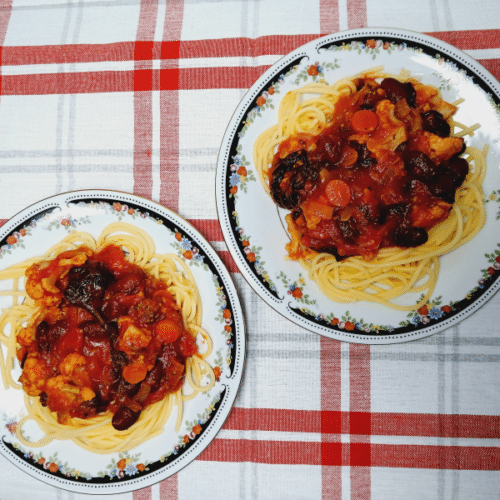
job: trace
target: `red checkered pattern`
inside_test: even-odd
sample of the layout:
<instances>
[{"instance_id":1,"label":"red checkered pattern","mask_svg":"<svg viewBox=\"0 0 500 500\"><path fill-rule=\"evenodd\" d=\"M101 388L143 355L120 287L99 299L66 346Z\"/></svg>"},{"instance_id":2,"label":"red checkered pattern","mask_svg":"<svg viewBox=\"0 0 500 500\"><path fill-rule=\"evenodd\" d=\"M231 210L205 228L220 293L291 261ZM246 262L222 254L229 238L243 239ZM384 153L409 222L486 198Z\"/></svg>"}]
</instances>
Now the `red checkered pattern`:
<instances>
[{"instance_id":1,"label":"red checkered pattern","mask_svg":"<svg viewBox=\"0 0 500 500\"><path fill-rule=\"evenodd\" d=\"M494 297L480 311L450 330L410 344L371 347L328 340L303 330L276 314L253 293L238 271L224 243L218 222L215 201L215 165L224 130L237 104L254 81L281 56L322 34L359 27L393 26L427 33L458 47L480 61L495 76L500 79L500 35L497 0L475 2L355 0L161 0L74 1L0 0L0 223L39 199L74 189L106 188L129 192L160 202L191 221L214 246L235 278L247 319L248 347L245 376L236 405L218 437L191 465L166 481L133 493L108 496L116 500L259 499L288 500L497 499L500 491L500 296ZM0 456L0 499L83 500L86 496L60 491L25 475Z\"/></svg>"}]
</instances>

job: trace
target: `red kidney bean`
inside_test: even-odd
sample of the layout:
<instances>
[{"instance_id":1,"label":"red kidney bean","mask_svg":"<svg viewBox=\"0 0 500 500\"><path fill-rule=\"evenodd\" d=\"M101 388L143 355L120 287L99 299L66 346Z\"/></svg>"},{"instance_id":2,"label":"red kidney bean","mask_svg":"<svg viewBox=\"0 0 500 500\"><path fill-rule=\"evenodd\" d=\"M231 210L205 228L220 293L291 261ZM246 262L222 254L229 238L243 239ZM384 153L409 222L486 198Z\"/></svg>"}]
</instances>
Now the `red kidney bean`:
<instances>
[{"instance_id":1,"label":"red kidney bean","mask_svg":"<svg viewBox=\"0 0 500 500\"><path fill-rule=\"evenodd\" d=\"M440 137L444 138L449 136L451 132L450 126L444 118L442 114L435 110L431 110L426 112L421 113L422 122L422 126L423 130L434 134Z\"/></svg>"},{"instance_id":2,"label":"red kidney bean","mask_svg":"<svg viewBox=\"0 0 500 500\"><path fill-rule=\"evenodd\" d=\"M398 246L405 247L416 247L421 245L425 243L428 239L428 235L424 228L409 226L399 226L394 233L394 241Z\"/></svg>"},{"instance_id":3,"label":"red kidney bean","mask_svg":"<svg viewBox=\"0 0 500 500\"><path fill-rule=\"evenodd\" d=\"M133 411L129 408L123 405L122 404L114 415L112 419L112 424L115 429L120 431L125 430L131 427L138 419L140 415L140 411L136 412Z\"/></svg>"},{"instance_id":4,"label":"red kidney bean","mask_svg":"<svg viewBox=\"0 0 500 500\"><path fill-rule=\"evenodd\" d=\"M393 78L385 78L381 83L381 87L385 92L387 97L391 102L395 104L401 99L405 99L410 107L415 107L416 93L414 88L411 82L402 83L397 80Z\"/></svg>"},{"instance_id":5,"label":"red kidney bean","mask_svg":"<svg viewBox=\"0 0 500 500\"><path fill-rule=\"evenodd\" d=\"M452 177L448 174L444 173L440 174L436 181L429 185L431 193L449 203L453 203L455 200L455 189Z\"/></svg>"},{"instance_id":6,"label":"red kidney bean","mask_svg":"<svg viewBox=\"0 0 500 500\"><path fill-rule=\"evenodd\" d=\"M427 155L419 151L409 151L404 154L403 160L405 167L410 175L419 180L425 181L430 181L438 174L439 168Z\"/></svg>"},{"instance_id":7,"label":"red kidney bean","mask_svg":"<svg viewBox=\"0 0 500 500\"><path fill-rule=\"evenodd\" d=\"M469 171L469 165L467 161L463 158L457 157L453 157L449 162L448 169L452 178L454 187L459 187L464 181Z\"/></svg>"}]
</instances>

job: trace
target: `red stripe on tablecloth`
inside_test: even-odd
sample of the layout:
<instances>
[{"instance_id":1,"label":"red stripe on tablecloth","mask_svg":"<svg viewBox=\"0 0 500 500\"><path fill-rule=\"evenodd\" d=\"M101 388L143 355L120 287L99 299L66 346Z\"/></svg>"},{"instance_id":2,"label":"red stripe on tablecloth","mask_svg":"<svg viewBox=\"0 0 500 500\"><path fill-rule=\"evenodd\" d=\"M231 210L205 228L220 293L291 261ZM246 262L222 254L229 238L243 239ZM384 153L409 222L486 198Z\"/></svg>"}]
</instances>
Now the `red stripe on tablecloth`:
<instances>
[{"instance_id":1,"label":"red stripe on tablecloth","mask_svg":"<svg viewBox=\"0 0 500 500\"><path fill-rule=\"evenodd\" d=\"M230 462L247 462L269 464L347 466L357 469L377 467L419 469L481 470L488 471L500 471L500 448L496 447L412 445L389 445L385 444L324 442L320 443L303 442L215 439L197 459L205 461ZM353 495L367 495L368 489L357 490L358 486L351 482L351 491ZM344 450L350 447L350 453Z\"/></svg>"},{"instance_id":2,"label":"red stripe on tablecloth","mask_svg":"<svg viewBox=\"0 0 500 500\"><path fill-rule=\"evenodd\" d=\"M362 500L371 500L371 447L370 443L371 425L371 387L370 364L370 345L349 344L350 409L349 431L350 435L350 463L357 466L350 469L351 487L351 498Z\"/></svg>"},{"instance_id":3,"label":"red stripe on tablecloth","mask_svg":"<svg viewBox=\"0 0 500 500\"><path fill-rule=\"evenodd\" d=\"M500 29L490 29L488 30L465 30L457 32L450 32L446 31L442 32L429 32L428 34L452 45L459 49L464 50L498 48L500 37Z\"/></svg>"},{"instance_id":4,"label":"red stripe on tablecloth","mask_svg":"<svg viewBox=\"0 0 500 500\"><path fill-rule=\"evenodd\" d=\"M154 42L154 54L164 50L166 45L172 44L181 58L240 57L238 56L256 57L269 54L283 55L312 40L318 38L319 34L307 34L305 35L285 35L265 36L255 39L239 37L240 38L182 41L175 40L159 42ZM5 48L3 64L11 66L45 64L80 63L115 61L129 61L135 59L135 42L120 42L108 44L51 45L37 46L10 46Z\"/></svg>"},{"instance_id":5,"label":"red stripe on tablecloth","mask_svg":"<svg viewBox=\"0 0 500 500\"><path fill-rule=\"evenodd\" d=\"M218 219L188 219L188 222L192 224L208 241L223 241L224 239L222 231Z\"/></svg>"},{"instance_id":6,"label":"red stripe on tablecloth","mask_svg":"<svg viewBox=\"0 0 500 500\"><path fill-rule=\"evenodd\" d=\"M160 194L159 199L160 203L177 212L179 208L179 127L180 123L179 102L179 94L180 82L178 62L180 46L180 41L184 12L184 0L179 0L175 2L167 2L164 24L160 81L161 92L160 97Z\"/></svg>"},{"instance_id":7,"label":"red stripe on tablecloth","mask_svg":"<svg viewBox=\"0 0 500 500\"><path fill-rule=\"evenodd\" d=\"M151 500L152 498L152 491L151 487L148 487L143 489L137 490L133 492L133 500Z\"/></svg>"},{"instance_id":8,"label":"red stripe on tablecloth","mask_svg":"<svg viewBox=\"0 0 500 500\"><path fill-rule=\"evenodd\" d=\"M160 483L159 488L159 500L178 500L178 476L174 475L165 480Z\"/></svg>"},{"instance_id":9,"label":"red stripe on tablecloth","mask_svg":"<svg viewBox=\"0 0 500 500\"><path fill-rule=\"evenodd\" d=\"M134 100L134 162L133 169L134 185L133 190L134 194L151 199L153 182L152 177L152 130L153 126L152 107L152 96L151 91L153 84L152 80L154 31L155 31L158 8L157 3L151 3L147 0L141 0L140 11L134 51L134 76L133 80Z\"/></svg>"},{"instance_id":10,"label":"red stripe on tablecloth","mask_svg":"<svg viewBox=\"0 0 500 500\"><path fill-rule=\"evenodd\" d=\"M320 12L320 29L321 33L334 33L340 30L339 22L339 5L338 0L320 0L319 4Z\"/></svg>"},{"instance_id":11,"label":"red stripe on tablecloth","mask_svg":"<svg viewBox=\"0 0 500 500\"><path fill-rule=\"evenodd\" d=\"M127 92L134 91L134 71L104 71L100 72L51 74L13 75L4 75L2 81L1 95L37 95L112 92ZM252 67L189 68L154 70L146 75L140 80L143 90L174 90L176 95L178 90L217 89L247 89L267 70L269 65ZM479 60L496 78L500 78L500 59ZM151 87L145 85L151 82Z\"/></svg>"},{"instance_id":12,"label":"red stripe on tablecloth","mask_svg":"<svg viewBox=\"0 0 500 500\"><path fill-rule=\"evenodd\" d=\"M2 0L0 3L1 10L0 11L0 96L3 80L2 75L1 68L4 63L4 49L3 45L4 43L8 25L10 19L12 6L12 0Z\"/></svg>"},{"instance_id":13,"label":"red stripe on tablecloth","mask_svg":"<svg viewBox=\"0 0 500 500\"><path fill-rule=\"evenodd\" d=\"M371 444L371 461L372 467L435 469L500 471L500 447L477 447L409 445L377 445Z\"/></svg>"},{"instance_id":14,"label":"red stripe on tablecloth","mask_svg":"<svg viewBox=\"0 0 500 500\"><path fill-rule=\"evenodd\" d=\"M386 413L372 412L369 417L370 427L368 429L366 412L314 411L257 408L253 409L234 407L224 425L224 429L235 430L245 430L260 431L335 434L340 433L342 427L340 422L349 422L349 427L342 432L354 435L363 434L368 434L380 436L412 436L454 438L494 439L500 439L500 416L472 415L451 415L408 413Z\"/></svg>"},{"instance_id":15,"label":"red stripe on tablecloth","mask_svg":"<svg viewBox=\"0 0 500 500\"><path fill-rule=\"evenodd\" d=\"M83 72L55 74L9 75L3 76L2 95L35 95L115 92L130 92L134 90L135 71L105 71L103 72ZM252 67L196 68L153 70L151 77L141 79L142 90L184 90L225 88L248 89L255 81L269 66ZM145 82L152 82L151 87L146 87Z\"/></svg>"},{"instance_id":16,"label":"red stripe on tablecloth","mask_svg":"<svg viewBox=\"0 0 500 500\"><path fill-rule=\"evenodd\" d=\"M478 62L484 66L496 79L500 80L500 59L479 59Z\"/></svg>"},{"instance_id":17,"label":"red stripe on tablecloth","mask_svg":"<svg viewBox=\"0 0 500 500\"><path fill-rule=\"evenodd\" d=\"M222 261L230 273L239 273L240 271L229 251L222 250L217 252L219 255Z\"/></svg>"},{"instance_id":18,"label":"red stripe on tablecloth","mask_svg":"<svg viewBox=\"0 0 500 500\"><path fill-rule=\"evenodd\" d=\"M321 448L321 452L328 451L328 456L321 457L322 467L322 498L326 500L342 499L342 467L327 465L332 462L342 462L342 456L330 456L336 453L341 455L340 436L342 432L341 391L341 342L322 337L320 341L321 363L321 411L319 421L322 442L332 443L332 433L336 446L326 449ZM301 426L315 415L304 416L300 415Z\"/></svg>"},{"instance_id":19,"label":"red stripe on tablecloth","mask_svg":"<svg viewBox=\"0 0 500 500\"><path fill-rule=\"evenodd\" d=\"M3 46L2 65L9 66L117 61L131 61L135 59L135 42L120 42L108 44L80 44L29 46ZM307 34L303 35L277 35L260 37L256 39L242 38L183 41L153 42L153 53L156 58L165 44L177 44L180 58L240 57L238 56L256 57L269 54L284 55L304 44L322 35L316 34ZM462 50L498 48L499 44L500 30L491 29L482 31L467 30L456 32L428 32L427 34L449 43ZM337 31L338 15L338 0L320 0L322 16L321 21L321 33L328 34Z\"/></svg>"},{"instance_id":20,"label":"red stripe on tablecloth","mask_svg":"<svg viewBox=\"0 0 500 500\"><path fill-rule=\"evenodd\" d=\"M347 0L347 21L349 29L361 28L366 27L367 23L367 13L366 0Z\"/></svg>"},{"instance_id":21,"label":"red stripe on tablecloth","mask_svg":"<svg viewBox=\"0 0 500 500\"><path fill-rule=\"evenodd\" d=\"M301 465L321 465L321 443L300 442L292 441L247 440L215 439L204 451L198 458L200 460L226 462L246 462L272 464Z\"/></svg>"},{"instance_id":22,"label":"red stripe on tablecloth","mask_svg":"<svg viewBox=\"0 0 500 500\"><path fill-rule=\"evenodd\" d=\"M213 88L242 89L248 88L269 68L269 64L264 66L246 67L202 68L180 69L179 84L181 89L185 90Z\"/></svg>"}]
</instances>

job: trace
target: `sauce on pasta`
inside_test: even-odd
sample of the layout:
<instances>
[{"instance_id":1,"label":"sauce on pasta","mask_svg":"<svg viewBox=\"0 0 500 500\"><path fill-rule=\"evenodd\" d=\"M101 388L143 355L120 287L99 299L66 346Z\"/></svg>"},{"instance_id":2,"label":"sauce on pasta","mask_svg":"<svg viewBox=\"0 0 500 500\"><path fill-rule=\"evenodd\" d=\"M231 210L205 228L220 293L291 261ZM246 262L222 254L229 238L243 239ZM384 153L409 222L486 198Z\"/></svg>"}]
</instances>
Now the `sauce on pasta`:
<instances>
[{"instance_id":1,"label":"sauce on pasta","mask_svg":"<svg viewBox=\"0 0 500 500\"><path fill-rule=\"evenodd\" d=\"M450 103L442 99L439 89L419 82L404 68L397 74L386 73L381 65L330 84L322 80L310 83L287 92L280 101L277 122L262 132L253 144L253 160L262 185L277 205L290 211L286 216L290 241L286 246L289 258L298 261L326 297L336 302L346 303L367 301L402 311L416 310L429 301L436 287L439 274L440 257L467 243L482 229L486 219L482 184L486 174L487 145L480 149L464 143L464 137L472 137L479 124L465 125L454 119L457 107L463 99Z\"/></svg>"},{"instance_id":2,"label":"sauce on pasta","mask_svg":"<svg viewBox=\"0 0 500 500\"><path fill-rule=\"evenodd\" d=\"M97 252L85 246L63 252L53 259L34 264L27 269L26 291L39 308L35 318L17 334L18 349L17 356L23 370L20 380L26 393L30 396L40 398L41 404L57 414L58 423L67 424L74 417L85 419L107 411L113 413L112 424L117 431L126 430L136 422L144 409L180 389L184 381L187 359L198 353L194 335L185 329L182 316L166 284L151 275L140 266L125 260L122 249L116 245L109 245Z\"/></svg>"},{"instance_id":3,"label":"sauce on pasta","mask_svg":"<svg viewBox=\"0 0 500 500\"><path fill-rule=\"evenodd\" d=\"M350 256L358 255L372 260L382 248L419 246L427 242L430 229L447 218L455 198L455 192L463 183L469 171L468 162L460 156L465 151L464 138L451 136L449 121L457 107L442 100L436 89L414 82L401 82L393 78L384 78L379 84L374 78L364 77L355 80L356 92L340 96L327 126L318 134L298 133L280 143L268 173L270 193L277 204L292 211L287 217L292 240L287 247L291 259L308 258L311 251L333 255L339 261Z\"/></svg>"}]
</instances>

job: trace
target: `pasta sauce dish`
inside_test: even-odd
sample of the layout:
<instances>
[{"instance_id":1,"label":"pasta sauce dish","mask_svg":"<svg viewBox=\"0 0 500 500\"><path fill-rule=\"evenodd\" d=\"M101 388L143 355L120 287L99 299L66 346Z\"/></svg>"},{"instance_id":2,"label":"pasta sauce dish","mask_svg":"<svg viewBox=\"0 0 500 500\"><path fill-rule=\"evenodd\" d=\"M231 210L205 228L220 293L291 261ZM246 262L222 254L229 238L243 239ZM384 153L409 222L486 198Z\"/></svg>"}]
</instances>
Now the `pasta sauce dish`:
<instances>
[{"instance_id":1,"label":"pasta sauce dish","mask_svg":"<svg viewBox=\"0 0 500 500\"><path fill-rule=\"evenodd\" d=\"M0 340L3 355L0 359L0 369L4 387L24 391L25 414L16 425L16 438L26 447L39 448L55 440L70 440L78 446L96 453L112 453L132 449L164 432L165 426L175 413L175 432L181 428L185 402L211 390L216 382L214 369L208 361L214 347L210 335L203 327L203 306L199 289L189 266L177 254L157 253L153 240L147 232L130 224L116 222L105 227L97 238L86 232L73 231L42 254L15 264L0 272L0 280L6 295L11 297L12 305L0 313Z\"/></svg>"},{"instance_id":2,"label":"pasta sauce dish","mask_svg":"<svg viewBox=\"0 0 500 500\"><path fill-rule=\"evenodd\" d=\"M298 134L287 139L280 144L269 173L271 194L278 205L292 210L287 220L292 237L288 250L292 259L305 258L313 251L333 254L338 260L354 254L370 259L375 256L381 247L416 247L428 241L428 230L447 217L455 198L455 191L463 183L470 167L460 155L465 149L463 137L450 137L450 126L446 121L456 112L456 107L443 101L434 89L421 84L402 83L393 78L384 78L380 84L369 78L360 78L355 81L357 93L341 96L335 106L335 112L329 125L318 135Z\"/></svg>"},{"instance_id":3,"label":"pasta sauce dish","mask_svg":"<svg viewBox=\"0 0 500 500\"><path fill-rule=\"evenodd\" d=\"M289 211L285 218L290 239L286 246L288 259L300 262L325 295L333 301L346 303L364 300L405 311L417 309L429 300L437 282L439 271L439 257L466 243L480 231L486 220L482 183L485 175L487 146L481 150L466 143L466 136L472 136L479 124L468 126L456 121L455 116L461 101L447 102L436 87L421 83L403 69L398 75L386 73L379 67L338 81L331 85L323 81L314 82L290 91L280 101L277 122L259 135L253 146L253 159L263 187L277 205Z\"/></svg>"},{"instance_id":4,"label":"pasta sauce dish","mask_svg":"<svg viewBox=\"0 0 500 500\"><path fill-rule=\"evenodd\" d=\"M55 259L34 264L26 270L26 291L40 309L35 317L17 336L18 347L17 356L23 370L20 380L26 393L31 396L38 396L42 405L57 413L58 423L67 424L72 417L87 418L108 410L113 413L112 424L116 430L125 430L136 422L144 408L164 398L166 394L176 392L184 382L186 359L198 353L193 335L184 328L181 314L165 284L149 274L136 264L125 261L122 249L115 245L109 245L97 253L84 246L61 253Z\"/></svg>"}]
</instances>

